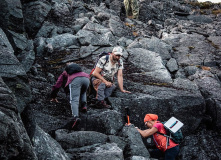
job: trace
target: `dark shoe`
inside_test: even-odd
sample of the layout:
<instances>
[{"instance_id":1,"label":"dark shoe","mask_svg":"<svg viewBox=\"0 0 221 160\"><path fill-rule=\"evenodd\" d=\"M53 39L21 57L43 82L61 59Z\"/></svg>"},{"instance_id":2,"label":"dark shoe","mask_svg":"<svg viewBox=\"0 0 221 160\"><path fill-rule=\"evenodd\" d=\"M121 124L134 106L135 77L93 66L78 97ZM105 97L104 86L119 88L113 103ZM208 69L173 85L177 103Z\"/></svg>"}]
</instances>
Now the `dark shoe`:
<instances>
[{"instance_id":1,"label":"dark shoe","mask_svg":"<svg viewBox=\"0 0 221 160\"><path fill-rule=\"evenodd\" d=\"M86 113L87 112L87 108L88 108L86 103L85 102L81 104L81 108L82 107L80 110L81 112Z\"/></svg>"},{"instance_id":2,"label":"dark shoe","mask_svg":"<svg viewBox=\"0 0 221 160\"><path fill-rule=\"evenodd\" d=\"M102 101L98 101L98 103L96 105L97 108L102 109L104 108L111 109L111 106L107 104L106 103L103 99Z\"/></svg>"},{"instance_id":3,"label":"dark shoe","mask_svg":"<svg viewBox=\"0 0 221 160\"><path fill-rule=\"evenodd\" d=\"M87 107L88 109L87 105L85 106L81 109L81 112L86 113L87 111Z\"/></svg>"},{"instance_id":4,"label":"dark shoe","mask_svg":"<svg viewBox=\"0 0 221 160\"><path fill-rule=\"evenodd\" d=\"M108 98L103 99L107 102L105 103L111 106L112 105Z\"/></svg>"}]
</instances>

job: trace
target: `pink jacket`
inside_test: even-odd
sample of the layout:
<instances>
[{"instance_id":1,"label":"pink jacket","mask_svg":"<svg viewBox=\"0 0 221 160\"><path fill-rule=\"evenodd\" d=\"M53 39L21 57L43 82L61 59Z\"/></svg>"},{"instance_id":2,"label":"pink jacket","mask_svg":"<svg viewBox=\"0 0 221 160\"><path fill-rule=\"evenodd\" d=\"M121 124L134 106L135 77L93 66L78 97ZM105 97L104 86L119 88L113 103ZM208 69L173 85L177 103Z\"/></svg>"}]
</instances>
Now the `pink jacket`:
<instances>
[{"instance_id":1,"label":"pink jacket","mask_svg":"<svg viewBox=\"0 0 221 160\"><path fill-rule=\"evenodd\" d=\"M51 94L51 98L56 98L57 96L57 94L60 88L63 87L66 94L68 94L69 90L68 86L67 88L68 84L69 84L75 79L73 78L80 77L85 77L89 78L89 74L85 73L86 72L81 72L75 73L71 75L68 75L66 71L62 71L64 72L59 76L57 81L55 85L53 85Z\"/></svg>"}]
</instances>

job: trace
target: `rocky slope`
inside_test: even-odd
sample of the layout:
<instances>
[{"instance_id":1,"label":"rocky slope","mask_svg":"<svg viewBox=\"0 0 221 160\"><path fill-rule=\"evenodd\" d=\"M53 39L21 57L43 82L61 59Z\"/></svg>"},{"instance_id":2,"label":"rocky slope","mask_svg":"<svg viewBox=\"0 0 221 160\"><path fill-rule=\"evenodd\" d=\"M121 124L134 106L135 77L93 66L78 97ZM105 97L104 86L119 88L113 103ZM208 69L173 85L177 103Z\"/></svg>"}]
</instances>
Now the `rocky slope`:
<instances>
[{"instance_id":1,"label":"rocky slope","mask_svg":"<svg viewBox=\"0 0 221 160\"><path fill-rule=\"evenodd\" d=\"M157 113L161 121L165 121L173 115L184 123L183 131L185 138L181 145L179 159L183 160L190 159L221 159L220 151L221 107L221 23L220 4L190 2L181 0L162 0L158 1L140 0L140 15L139 20L131 20L126 18L122 0L49 0L2 0L0 7L0 92L0 159L33 159L67 160L71 159L122 160L146 160L151 159L148 150L153 146L150 138L146 140L142 138L133 126L125 127L125 107L129 108L131 113L130 119L135 126L144 129L143 118L146 113ZM73 61L81 65L86 73L90 73L98 54L104 51L111 51L116 44L124 47L124 86L132 94L124 94L117 90L110 99L112 103L113 110L89 108L88 114L81 113L82 122L78 131L56 130L56 129L66 123L71 114L68 99L62 90L58 96L59 103L50 103L50 91L57 78L64 68L66 62ZM54 139L48 134L51 129L56 131Z\"/></svg>"}]
</instances>

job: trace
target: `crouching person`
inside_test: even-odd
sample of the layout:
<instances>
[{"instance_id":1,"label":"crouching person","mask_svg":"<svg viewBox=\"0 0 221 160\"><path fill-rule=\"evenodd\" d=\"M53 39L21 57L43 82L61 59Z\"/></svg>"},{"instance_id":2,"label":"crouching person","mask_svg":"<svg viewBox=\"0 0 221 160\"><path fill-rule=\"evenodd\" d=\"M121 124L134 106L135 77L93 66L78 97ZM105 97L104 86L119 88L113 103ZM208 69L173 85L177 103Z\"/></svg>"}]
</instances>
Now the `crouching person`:
<instances>
[{"instance_id":1,"label":"crouching person","mask_svg":"<svg viewBox=\"0 0 221 160\"><path fill-rule=\"evenodd\" d=\"M158 149L153 151L154 152L150 152L151 157L156 158L160 158L158 157L164 155L164 160L175 160L175 159L179 152L179 144L174 143L170 138L169 141L170 146L167 146L167 138L164 136L158 133L159 132L165 134L166 134L166 131L162 123L158 121L158 116L154 114L146 114L145 118L144 119L145 126L149 128L149 129L144 130L140 130L140 129L136 127L141 136L145 138L149 136L153 135L153 137L155 144Z\"/></svg>"},{"instance_id":2,"label":"crouching person","mask_svg":"<svg viewBox=\"0 0 221 160\"><path fill-rule=\"evenodd\" d=\"M97 63L96 67L93 73L92 82L93 82L93 86L97 93L96 97L98 101L97 106L99 108L111 108L110 105L107 104L108 97L111 96L112 93L116 87L114 83L113 84L115 72L116 73L117 73L118 84L121 92L127 93L131 93L130 92L123 89L123 76L122 72L123 68L123 62L121 58L121 57L123 54L123 50L121 47L117 46L118 47L115 47L108 57L104 56L99 59Z\"/></svg>"},{"instance_id":3,"label":"crouching person","mask_svg":"<svg viewBox=\"0 0 221 160\"><path fill-rule=\"evenodd\" d=\"M71 62L72 63L68 63L66 67L64 72L60 75L55 85L53 86L51 94L51 101L59 102L56 98L58 92L60 87L64 87L67 93L67 89L69 88L70 100L71 109L72 113L72 118L71 116L70 120L63 128L71 130L75 129L78 124L80 123L79 112L79 101L81 104L81 110L85 112L87 111L87 95L86 97L87 90L89 86L90 81L89 80L89 76L87 73L83 72L80 66L76 64Z\"/></svg>"}]
</instances>

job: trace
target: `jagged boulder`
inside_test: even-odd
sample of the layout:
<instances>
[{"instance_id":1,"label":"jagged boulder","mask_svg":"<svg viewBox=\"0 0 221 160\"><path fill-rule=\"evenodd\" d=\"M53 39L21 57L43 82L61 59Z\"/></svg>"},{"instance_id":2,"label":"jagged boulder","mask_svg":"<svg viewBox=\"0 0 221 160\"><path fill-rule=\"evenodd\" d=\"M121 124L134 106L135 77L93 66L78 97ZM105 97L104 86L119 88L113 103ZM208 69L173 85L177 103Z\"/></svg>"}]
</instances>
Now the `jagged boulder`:
<instances>
[{"instance_id":1,"label":"jagged boulder","mask_svg":"<svg viewBox=\"0 0 221 160\"><path fill-rule=\"evenodd\" d=\"M46 133L38 126L37 126L32 140L33 142L33 146L36 154L39 160L40 159L46 159L63 160L70 160L69 156L67 154L62 148L59 143L52 138Z\"/></svg>"},{"instance_id":2,"label":"jagged boulder","mask_svg":"<svg viewBox=\"0 0 221 160\"><path fill-rule=\"evenodd\" d=\"M9 29L16 32L21 33L23 33L25 31L24 28L22 8L22 5L20 0L3 0L2 2L1 0L0 11L1 9L0 16L0 26L5 29Z\"/></svg>"},{"instance_id":3,"label":"jagged boulder","mask_svg":"<svg viewBox=\"0 0 221 160\"><path fill-rule=\"evenodd\" d=\"M128 52L130 56L129 56L128 60L134 67L139 68L140 71L136 72L136 70L131 70L131 72L128 76L132 78L130 79L136 80L136 78L139 82L139 78L143 77L142 78L143 80L148 82L165 83L171 83L172 81L170 73L167 70L163 64L162 58L155 52L154 52L140 48L135 48L131 49L127 49Z\"/></svg>"},{"instance_id":4,"label":"jagged boulder","mask_svg":"<svg viewBox=\"0 0 221 160\"><path fill-rule=\"evenodd\" d=\"M115 135L119 132L123 125L122 117L120 113L116 111L108 110L100 113L99 112L95 112L91 114L88 115L89 120L87 122L87 130L92 130L96 131L109 135L109 134L114 135Z\"/></svg>"},{"instance_id":5,"label":"jagged boulder","mask_svg":"<svg viewBox=\"0 0 221 160\"><path fill-rule=\"evenodd\" d=\"M5 77L14 77L18 75L26 75L26 73L24 69L17 59L14 54L14 51L12 47L7 38L7 37L3 31L3 30L0 29L0 35L1 35L0 39L2 43L1 42L0 49L0 56L1 54L0 63L1 67L0 68L0 76Z\"/></svg>"},{"instance_id":6,"label":"jagged boulder","mask_svg":"<svg viewBox=\"0 0 221 160\"><path fill-rule=\"evenodd\" d=\"M111 160L109 159L120 160L124 160L123 151L114 143L108 143L104 144L96 144L89 146L87 146L79 148L73 149L68 149L67 152L69 152L71 156L72 159L86 160L87 159L105 160Z\"/></svg>"},{"instance_id":7,"label":"jagged boulder","mask_svg":"<svg viewBox=\"0 0 221 160\"><path fill-rule=\"evenodd\" d=\"M175 58L178 64L179 65L183 66L192 65L204 65L213 61L214 61L214 57L212 53L215 51L215 48L209 45L208 44L206 41L204 36L203 35L195 34L197 35L187 34L171 34L164 38L163 36L164 41L172 46L174 46L173 49L176 52L173 54L173 58Z\"/></svg>"},{"instance_id":8,"label":"jagged boulder","mask_svg":"<svg viewBox=\"0 0 221 160\"><path fill-rule=\"evenodd\" d=\"M45 48L51 49L50 50L50 52L53 52L53 50L65 50L66 47L69 47L73 45L78 46L78 43L77 36L67 33L59 35L58 35L52 38L48 38L45 40L46 44Z\"/></svg>"},{"instance_id":9,"label":"jagged boulder","mask_svg":"<svg viewBox=\"0 0 221 160\"><path fill-rule=\"evenodd\" d=\"M17 103L16 98L13 94L12 92L7 86L2 79L1 77L0 79L0 100L1 104L0 113L0 121L1 125L0 130L1 143L0 148L0 159L30 159L37 160L37 157L32 147L31 141L30 140L24 127L20 117L17 110Z\"/></svg>"},{"instance_id":10,"label":"jagged boulder","mask_svg":"<svg viewBox=\"0 0 221 160\"><path fill-rule=\"evenodd\" d=\"M37 33L41 26L51 9L51 6L49 2L45 1L35 1L33 2L29 2L24 4L23 7L24 20L25 26L27 32L30 37L34 37Z\"/></svg>"},{"instance_id":11,"label":"jagged boulder","mask_svg":"<svg viewBox=\"0 0 221 160\"><path fill-rule=\"evenodd\" d=\"M126 152L125 154L125 158L127 158L133 156L141 156L147 158L151 157L150 156L149 153L143 143L141 136L137 130L137 129L133 127L135 126L126 126L121 130L123 131L119 134L123 137L127 137L127 144L125 152Z\"/></svg>"},{"instance_id":12,"label":"jagged boulder","mask_svg":"<svg viewBox=\"0 0 221 160\"><path fill-rule=\"evenodd\" d=\"M72 132L68 133L67 130L57 130L56 133L56 139L61 145L65 150L73 148L77 148L81 147L95 144L99 143L103 144L107 142L107 135L98 132L92 131L82 131Z\"/></svg>"},{"instance_id":13,"label":"jagged boulder","mask_svg":"<svg viewBox=\"0 0 221 160\"><path fill-rule=\"evenodd\" d=\"M14 45L13 46L14 49L18 59L22 65L25 70L25 72L28 72L32 66L34 62L35 58L35 54L34 49L33 42L32 40L28 40L24 34L21 34L8 30L9 33L8 33L12 39Z\"/></svg>"},{"instance_id":14,"label":"jagged boulder","mask_svg":"<svg viewBox=\"0 0 221 160\"><path fill-rule=\"evenodd\" d=\"M201 23L212 23L213 21L211 18L205 15L189 15L188 18L189 20L193 20L194 22Z\"/></svg>"}]
</instances>

